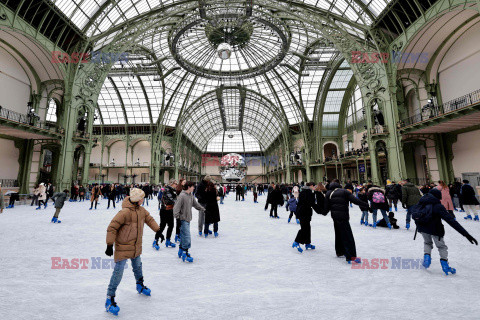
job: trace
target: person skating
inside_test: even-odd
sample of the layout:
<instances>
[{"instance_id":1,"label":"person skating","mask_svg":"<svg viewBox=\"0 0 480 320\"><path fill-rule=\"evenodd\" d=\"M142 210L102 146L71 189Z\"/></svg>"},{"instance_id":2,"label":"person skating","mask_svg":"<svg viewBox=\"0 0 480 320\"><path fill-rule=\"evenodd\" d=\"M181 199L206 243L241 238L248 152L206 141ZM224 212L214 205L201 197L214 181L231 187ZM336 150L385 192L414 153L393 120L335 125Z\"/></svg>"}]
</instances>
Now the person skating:
<instances>
[{"instance_id":1,"label":"person skating","mask_svg":"<svg viewBox=\"0 0 480 320\"><path fill-rule=\"evenodd\" d=\"M160 217L160 233L164 234L162 233L167 225L166 242L165 244L167 248L170 247L174 248L177 246L170 241L174 225L173 209L177 196L175 188L177 187L177 180L171 178L168 186L166 186L161 200ZM159 250L158 242L154 241L153 246L156 250Z\"/></svg>"},{"instance_id":2,"label":"person skating","mask_svg":"<svg viewBox=\"0 0 480 320\"><path fill-rule=\"evenodd\" d=\"M478 206L479 202L475 196L475 192L472 186L470 185L468 180L464 180L460 190L460 199L464 209L466 216L463 218L466 220L472 220L472 215L475 215L474 221L480 221L478 216L478 212L476 210L476 206Z\"/></svg>"},{"instance_id":3,"label":"person skating","mask_svg":"<svg viewBox=\"0 0 480 320\"><path fill-rule=\"evenodd\" d=\"M241 200L242 188L240 184L239 184L235 187L236 195L236 200L234 201L239 201Z\"/></svg>"},{"instance_id":4,"label":"person skating","mask_svg":"<svg viewBox=\"0 0 480 320\"><path fill-rule=\"evenodd\" d=\"M187 181L185 179L181 178L180 178L179 182L176 187L176 193L177 197L179 196L183 189ZM180 234L181 220L179 219L175 219L176 225L176 229L175 242L179 242L180 240Z\"/></svg>"},{"instance_id":5,"label":"person skating","mask_svg":"<svg viewBox=\"0 0 480 320\"><path fill-rule=\"evenodd\" d=\"M311 227L310 223L312 218L313 210L319 214L326 214L324 211L324 203L322 203L323 199L319 198L315 199L315 185L312 181L303 186L301 189L298 200L296 211L296 215L300 222L300 229L298 232L294 242L293 241L292 247L297 249L300 253L304 251L299 244L304 244L306 250L310 249L314 250L315 246L311 244Z\"/></svg>"},{"instance_id":6,"label":"person skating","mask_svg":"<svg viewBox=\"0 0 480 320\"><path fill-rule=\"evenodd\" d=\"M58 219L60 212L64 205L65 200L68 196L68 191L66 188L63 192L59 193L55 193L51 198L54 202L55 212L54 216L52 218L51 222L56 223L61 223L60 219L59 221Z\"/></svg>"},{"instance_id":7,"label":"person skating","mask_svg":"<svg viewBox=\"0 0 480 320\"><path fill-rule=\"evenodd\" d=\"M115 265L111 279L108 287L105 307L108 312L118 315L120 309L115 301L115 295L117 288L121 281L127 259L131 259L132 268L136 281L136 289L139 294L151 296L151 290L144 285L144 281L142 269L142 264L140 256L142 252L142 243L144 224L147 224L156 234L155 238L164 240L160 232L159 227L155 220L141 204L144 200L145 194L141 189L133 188L130 193L130 195L123 200L122 208L112 220L108 226L106 240L107 248L105 252L108 257L114 255ZM112 249L115 244L115 251Z\"/></svg>"},{"instance_id":8,"label":"person skating","mask_svg":"<svg viewBox=\"0 0 480 320\"><path fill-rule=\"evenodd\" d=\"M464 236L473 244L478 245L478 241L474 238L455 220L453 215L449 213L441 203L442 193L434 187L430 192L422 197L417 205L412 209L413 213L413 217L417 226L417 230L421 233L424 239L424 256L423 267L428 268L431 263L431 254L434 242L439 252L441 265L443 271L447 275L456 273L456 269L449 266L448 259L448 248L444 242L445 230L441 220L446 221L451 227Z\"/></svg>"},{"instance_id":9,"label":"person skating","mask_svg":"<svg viewBox=\"0 0 480 320\"><path fill-rule=\"evenodd\" d=\"M386 187L385 192L386 197L388 200L389 211L393 211L393 207L397 212L398 208L397 207L398 201L401 195L399 194L398 193L398 189L396 184L392 181L393 182L388 182Z\"/></svg>"},{"instance_id":10,"label":"person skating","mask_svg":"<svg viewBox=\"0 0 480 320\"><path fill-rule=\"evenodd\" d=\"M335 239L335 249L337 257L345 256L347 262L350 263L353 261L357 263L361 262L357 256L355 242L349 221L349 202L364 207L368 207L368 204L355 197L350 191L341 188L338 180L334 180L330 185L330 189L325 196L325 214L330 211L334 223Z\"/></svg>"},{"instance_id":11,"label":"person skating","mask_svg":"<svg viewBox=\"0 0 480 320\"><path fill-rule=\"evenodd\" d=\"M218 223L220 220L220 215L219 208L217 200L218 194L217 196L217 191L214 184L210 180L207 185L205 196L206 197L205 216L205 222L204 235L206 239L211 232L208 225L213 224L213 233L215 237L218 237Z\"/></svg>"},{"instance_id":12,"label":"person skating","mask_svg":"<svg viewBox=\"0 0 480 320\"><path fill-rule=\"evenodd\" d=\"M43 203L44 206L44 209L46 209L48 204L47 205L46 198L46 188L44 183L40 183L37 193L38 199L38 208L37 206L36 210L40 210Z\"/></svg>"},{"instance_id":13,"label":"person skating","mask_svg":"<svg viewBox=\"0 0 480 320\"><path fill-rule=\"evenodd\" d=\"M107 199L108 197L107 211L110 207L110 202L112 202L113 206L113 208L115 208L116 190L115 185L112 184L107 190L108 190Z\"/></svg>"},{"instance_id":14,"label":"person skating","mask_svg":"<svg viewBox=\"0 0 480 320\"><path fill-rule=\"evenodd\" d=\"M218 188L218 195L220 198L220 204L224 204L223 202L225 195L224 189L222 185L221 184Z\"/></svg>"},{"instance_id":15,"label":"person skating","mask_svg":"<svg viewBox=\"0 0 480 320\"><path fill-rule=\"evenodd\" d=\"M180 258L184 261L193 262L193 258L191 256L188 251L191 247L190 224L192 217L192 207L193 207L203 213L204 217L205 208L199 204L195 198L192 193L194 190L195 186L194 182L189 181L185 183L184 188L178 197L173 210L175 218L181 220L180 241L178 256Z\"/></svg>"},{"instance_id":16,"label":"person skating","mask_svg":"<svg viewBox=\"0 0 480 320\"><path fill-rule=\"evenodd\" d=\"M373 219L372 227L376 229L377 217L377 213L379 209L383 217L387 223L387 225L391 230L391 226L388 219L387 212L389 208L387 201L387 199L385 194L385 190L377 186L373 186L368 189L367 197L371 204L371 208L373 211L372 215Z\"/></svg>"},{"instance_id":17,"label":"person skating","mask_svg":"<svg viewBox=\"0 0 480 320\"><path fill-rule=\"evenodd\" d=\"M206 188L209 181L211 181L211 177L210 175L206 175L202 181L198 184L195 195L198 200L198 202L202 207L206 207ZM204 211L199 211L198 222L198 232L201 237L202 233L204 225L205 218Z\"/></svg>"},{"instance_id":18,"label":"person skating","mask_svg":"<svg viewBox=\"0 0 480 320\"><path fill-rule=\"evenodd\" d=\"M361 225L369 226L368 220L369 210L370 209L368 205L368 197L366 191L366 190L363 186L358 193L358 198L363 202L367 204L366 206L361 204L360 209L362 212L361 221Z\"/></svg>"},{"instance_id":19,"label":"person skating","mask_svg":"<svg viewBox=\"0 0 480 320\"><path fill-rule=\"evenodd\" d=\"M254 184L252 188L253 195L254 199L254 203L258 203L258 192L259 192L257 184Z\"/></svg>"},{"instance_id":20,"label":"person skating","mask_svg":"<svg viewBox=\"0 0 480 320\"><path fill-rule=\"evenodd\" d=\"M417 204L422 196L421 191L412 183L407 179L401 182L402 185L401 190L402 195L401 197L402 207L407 210L406 219L406 229L408 230L410 227L411 218L412 214L411 209L412 206Z\"/></svg>"},{"instance_id":21,"label":"person skating","mask_svg":"<svg viewBox=\"0 0 480 320\"><path fill-rule=\"evenodd\" d=\"M288 222L289 224L291 220L293 216L294 214L296 219L297 224L300 224L300 220L297 217L296 213L298 201L297 197L296 199L293 193L292 195L291 193L290 198L287 203L287 210L290 210L289 219L288 217Z\"/></svg>"},{"instance_id":22,"label":"person skating","mask_svg":"<svg viewBox=\"0 0 480 320\"><path fill-rule=\"evenodd\" d=\"M283 196L280 189L279 185L276 185L274 190L273 190L268 194L267 199L267 206L269 202L271 205L270 213L270 217L273 218L279 219L279 217L277 213L278 205L282 206L283 204Z\"/></svg>"},{"instance_id":23,"label":"person skating","mask_svg":"<svg viewBox=\"0 0 480 320\"><path fill-rule=\"evenodd\" d=\"M102 195L102 193L99 185L98 184L94 184L94 185L91 192L91 206L89 210L93 210L92 209L95 202L95 209L96 211L97 207L100 195Z\"/></svg>"}]
</instances>

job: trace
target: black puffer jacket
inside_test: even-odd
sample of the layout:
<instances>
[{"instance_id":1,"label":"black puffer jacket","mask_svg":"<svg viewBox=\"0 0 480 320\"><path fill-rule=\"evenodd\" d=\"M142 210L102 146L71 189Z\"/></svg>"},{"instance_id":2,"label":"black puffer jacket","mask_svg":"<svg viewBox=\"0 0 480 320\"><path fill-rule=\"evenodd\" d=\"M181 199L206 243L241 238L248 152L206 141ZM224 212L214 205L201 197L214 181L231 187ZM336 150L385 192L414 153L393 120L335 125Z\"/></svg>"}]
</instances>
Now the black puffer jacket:
<instances>
[{"instance_id":1,"label":"black puffer jacket","mask_svg":"<svg viewBox=\"0 0 480 320\"><path fill-rule=\"evenodd\" d=\"M368 207L368 203L366 203L357 198L349 191L341 188L340 184L336 183L330 184L330 189L327 193L325 197L325 213L331 212L332 219L339 221L349 221L349 201L359 206Z\"/></svg>"},{"instance_id":2,"label":"black puffer jacket","mask_svg":"<svg viewBox=\"0 0 480 320\"><path fill-rule=\"evenodd\" d=\"M198 203L202 204L205 208L205 205L207 201L206 192L207 182L204 180L202 180L197 187L195 195L198 201Z\"/></svg>"},{"instance_id":3,"label":"black puffer jacket","mask_svg":"<svg viewBox=\"0 0 480 320\"><path fill-rule=\"evenodd\" d=\"M468 184L464 184L461 188L460 195L460 199L463 205L479 205L479 201L477 199L475 195L475 191L472 186Z\"/></svg>"},{"instance_id":4,"label":"black puffer jacket","mask_svg":"<svg viewBox=\"0 0 480 320\"><path fill-rule=\"evenodd\" d=\"M317 204L315 200L316 196L309 186L305 186L300 189L296 213L296 216L300 219L308 219L310 222L312 217L313 212L312 209L316 211L317 213L326 215L323 208L322 209L321 204ZM319 202L323 200L320 195L318 195L317 198Z\"/></svg>"},{"instance_id":5,"label":"black puffer jacket","mask_svg":"<svg viewBox=\"0 0 480 320\"><path fill-rule=\"evenodd\" d=\"M367 204L365 207L365 205L361 205L359 206L361 211L368 211L369 209L368 202L368 198L367 193L358 193L358 198L363 202Z\"/></svg>"},{"instance_id":6,"label":"black puffer jacket","mask_svg":"<svg viewBox=\"0 0 480 320\"><path fill-rule=\"evenodd\" d=\"M283 205L284 200L281 192L280 189L275 188L275 189L270 192L269 193L267 197L267 203L274 205Z\"/></svg>"},{"instance_id":7,"label":"black puffer jacket","mask_svg":"<svg viewBox=\"0 0 480 320\"><path fill-rule=\"evenodd\" d=\"M173 206L175 204L177 196L175 189L174 189L169 185L165 187L165 190L161 199L161 209L165 210L166 209L166 205L171 205Z\"/></svg>"},{"instance_id":8,"label":"black puffer jacket","mask_svg":"<svg viewBox=\"0 0 480 320\"><path fill-rule=\"evenodd\" d=\"M389 211L389 207L386 195L385 194L385 190L377 186L372 186L368 191L368 200L370 201L372 210L376 210L376 209ZM375 192L379 192L383 193L385 201L384 203L377 203L373 202L373 195Z\"/></svg>"},{"instance_id":9,"label":"black puffer jacket","mask_svg":"<svg viewBox=\"0 0 480 320\"><path fill-rule=\"evenodd\" d=\"M397 192L397 189L396 184L389 184L391 185L387 185L385 191L387 199L393 200L397 199L397 201L400 197Z\"/></svg>"},{"instance_id":10,"label":"black puffer jacket","mask_svg":"<svg viewBox=\"0 0 480 320\"><path fill-rule=\"evenodd\" d=\"M447 211L440 201L442 197L441 193L438 189L434 188L427 194L422 197L419 202L420 206L432 205L432 219L428 223L424 224L417 224L418 232L422 232L436 236L442 237L445 235L445 231L444 227L442 223L442 219L446 221L450 226L456 230L461 234L466 237L470 234L455 220L454 216Z\"/></svg>"}]
</instances>

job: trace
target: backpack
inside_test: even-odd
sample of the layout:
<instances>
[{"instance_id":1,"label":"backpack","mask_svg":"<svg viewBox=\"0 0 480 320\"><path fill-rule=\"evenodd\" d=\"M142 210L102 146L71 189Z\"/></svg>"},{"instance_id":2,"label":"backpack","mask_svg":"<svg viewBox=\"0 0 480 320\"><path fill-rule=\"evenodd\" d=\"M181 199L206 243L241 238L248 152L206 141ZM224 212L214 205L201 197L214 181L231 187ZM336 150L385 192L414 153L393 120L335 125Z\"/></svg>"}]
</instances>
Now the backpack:
<instances>
[{"instance_id":1,"label":"backpack","mask_svg":"<svg viewBox=\"0 0 480 320\"><path fill-rule=\"evenodd\" d=\"M428 223L432 220L433 216L433 205L429 204L425 206L424 206L417 204L418 205L414 205L410 208L412 215L413 220L418 224L423 225Z\"/></svg>"},{"instance_id":2,"label":"backpack","mask_svg":"<svg viewBox=\"0 0 480 320\"><path fill-rule=\"evenodd\" d=\"M374 192L372 196L372 200L373 202L378 204L383 203L385 203L385 195L381 192L378 191Z\"/></svg>"}]
</instances>

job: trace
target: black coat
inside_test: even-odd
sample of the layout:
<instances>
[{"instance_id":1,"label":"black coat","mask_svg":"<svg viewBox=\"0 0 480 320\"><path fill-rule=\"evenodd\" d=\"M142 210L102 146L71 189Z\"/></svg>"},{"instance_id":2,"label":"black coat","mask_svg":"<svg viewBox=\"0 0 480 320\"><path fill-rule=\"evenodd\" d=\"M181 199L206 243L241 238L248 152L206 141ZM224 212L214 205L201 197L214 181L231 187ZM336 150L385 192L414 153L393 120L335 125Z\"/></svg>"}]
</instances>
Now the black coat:
<instances>
[{"instance_id":1,"label":"black coat","mask_svg":"<svg viewBox=\"0 0 480 320\"><path fill-rule=\"evenodd\" d=\"M312 209L316 211L317 213L321 214L325 214L325 213L321 205L316 203L316 197L320 203L323 201L323 194L319 193L317 196L308 186L305 186L300 189L296 212L296 217L301 220L308 219L306 220L311 221L312 216L313 212Z\"/></svg>"},{"instance_id":2,"label":"black coat","mask_svg":"<svg viewBox=\"0 0 480 320\"><path fill-rule=\"evenodd\" d=\"M203 205L206 204L206 190L207 184L205 180L202 180L197 187L195 195L197 198L199 203Z\"/></svg>"},{"instance_id":3,"label":"black coat","mask_svg":"<svg viewBox=\"0 0 480 320\"><path fill-rule=\"evenodd\" d=\"M397 186L396 184L393 184L386 186L385 192L387 199L394 200L398 200L400 197L397 191Z\"/></svg>"},{"instance_id":4,"label":"black coat","mask_svg":"<svg viewBox=\"0 0 480 320\"><path fill-rule=\"evenodd\" d=\"M269 193L267 197L267 203L274 205L283 205L284 199L283 201L283 196L280 190L279 189L275 189L270 192Z\"/></svg>"},{"instance_id":5,"label":"black coat","mask_svg":"<svg viewBox=\"0 0 480 320\"><path fill-rule=\"evenodd\" d=\"M368 198L367 193L358 193L358 198L367 205L363 205L363 204L359 206L361 211L368 211L369 209L368 202Z\"/></svg>"},{"instance_id":6,"label":"black coat","mask_svg":"<svg viewBox=\"0 0 480 320\"><path fill-rule=\"evenodd\" d=\"M475 190L470 185L466 184L463 184L461 188L460 196L460 200L463 205L479 205L479 201L477 199L475 195Z\"/></svg>"},{"instance_id":7,"label":"black coat","mask_svg":"<svg viewBox=\"0 0 480 320\"><path fill-rule=\"evenodd\" d=\"M388 211L389 209L389 207L386 195L385 194L385 190L376 186L372 186L368 191L368 200L370 201L371 207L374 210L379 209ZM377 203L373 202L373 194L376 192L380 192L384 194L385 202L383 203Z\"/></svg>"},{"instance_id":8,"label":"black coat","mask_svg":"<svg viewBox=\"0 0 480 320\"><path fill-rule=\"evenodd\" d=\"M115 200L116 196L116 192L115 187L113 190L109 189L108 192L109 192L108 195L108 199L111 200Z\"/></svg>"},{"instance_id":9,"label":"black coat","mask_svg":"<svg viewBox=\"0 0 480 320\"><path fill-rule=\"evenodd\" d=\"M349 201L359 206L363 206L368 208L368 204L355 197L350 191L341 188L341 186L337 183L331 183L330 188L325 197L325 213L331 212L332 219L338 221L349 221Z\"/></svg>"},{"instance_id":10,"label":"black coat","mask_svg":"<svg viewBox=\"0 0 480 320\"><path fill-rule=\"evenodd\" d=\"M445 231L444 227L442 223L442 219L446 221L449 225L460 233L464 236L468 236L468 232L456 221L454 216L446 210L444 206L440 203L441 196L441 192L437 189L432 189L431 193L426 194L420 199L419 204L423 206L432 205L432 219L428 223L424 224L417 224L418 232L422 232L436 236L442 237L445 235ZM434 195L436 192L436 196Z\"/></svg>"},{"instance_id":11,"label":"black coat","mask_svg":"<svg viewBox=\"0 0 480 320\"><path fill-rule=\"evenodd\" d=\"M217 200L217 194L216 190L211 190L213 191L206 191L205 194L206 203L205 212L205 224L210 224L215 223L220 221L220 217L219 208Z\"/></svg>"}]
</instances>

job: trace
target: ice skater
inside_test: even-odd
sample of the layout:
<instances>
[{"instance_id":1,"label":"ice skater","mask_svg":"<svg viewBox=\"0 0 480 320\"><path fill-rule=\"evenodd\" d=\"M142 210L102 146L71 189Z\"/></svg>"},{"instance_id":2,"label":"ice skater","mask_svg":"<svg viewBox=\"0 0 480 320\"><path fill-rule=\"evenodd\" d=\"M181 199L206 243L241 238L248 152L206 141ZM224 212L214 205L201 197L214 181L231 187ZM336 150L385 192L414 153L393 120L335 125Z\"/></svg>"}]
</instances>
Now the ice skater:
<instances>
[{"instance_id":1,"label":"ice skater","mask_svg":"<svg viewBox=\"0 0 480 320\"><path fill-rule=\"evenodd\" d=\"M140 189L134 188L130 192L130 196L126 197L122 204L122 208L112 220L107 229L106 243L107 247L105 254L111 257L114 253L115 267L108 287L105 307L107 312L117 315L120 309L115 300L116 289L121 282L127 259L131 260L132 267L136 282L136 289L139 294L151 296L151 290L144 285L142 268L142 264L140 256L142 252L142 241L144 224L147 224L156 234L156 241L160 238L164 239L160 232L159 227L155 220L142 205L146 194ZM112 248L115 244L115 252Z\"/></svg>"},{"instance_id":2,"label":"ice skater","mask_svg":"<svg viewBox=\"0 0 480 320\"><path fill-rule=\"evenodd\" d=\"M170 241L174 225L173 208L177 198L176 190L175 189L177 186L177 180L171 178L170 184L166 187L161 200L160 217L160 231L162 234L166 226L167 226L166 240L165 244L167 248L170 247L175 249L176 245ZM154 241L153 246L157 251L159 248L157 241Z\"/></svg>"},{"instance_id":3,"label":"ice skater","mask_svg":"<svg viewBox=\"0 0 480 320\"><path fill-rule=\"evenodd\" d=\"M330 189L325 196L325 213L330 211L334 223L335 239L335 249L337 257L345 256L347 263L352 263L353 260L356 263L361 263L361 260L357 256L355 242L349 221L349 202L364 207L368 207L368 204L355 197L350 191L341 188L338 180L334 180L330 185Z\"/></svg>"},{"instance_id":4,"label":"ice skater","mask_svg":"<svg viewBox=\"0 0 480 320\"><path fill-rule=\"evenodd\" d=\"M294 215L295 215L296 220L297 224L300 224L300 222L296 215L297 205L298 201L297 197L296 199L293 193L292 195L291 193L290 198L287 203L287 211L290 210L289 219L288 217L288 222L289 224L291 220Z\"/></svg>"},{"instance_id":5,"label":"ice skater","mask_svg":"<svg viewBox=\"0 0 480 320\"><path fill-rule=\"evenodd\" d=\"M91 195L91 206L89 210L93 210L92 209L95 202L95 209L96 211L100 195L102 195L102 193L99 185L98 184L94 184L94 187L92 188Z\"/></svg>"},{"instance_id":6,"label":"ice skater","mask_svg":"<svg viewBox=\"0 0 480 320\"><path fill-rule=\"evenodd\" d=\"M60 219L59 221L58 219L60 212L64 205L64 203L67 198L69 193L67 189L66 188L63 192L55 193L51 198L54 203L55 210L55 214L52 218L51 222L56 223L61 223Z\"/></svg>"},{"instance_id":7,"label":"ice skater","mask_svg":"<svg viewBox=\"0 0 480 320\"><path fill-rule=\"evenodd\" d=\"M306 250L310 249L314 250L315 246L311 244L311 225L310 225L313 213L312 209L319 214L325 215L323 199L321 198L317 198L317 204L316 201L314 192L315 188L315 184L312 182L310 182L301 188L301 191L299 195L298 202L296 210L296 215L300 222L301 229L298 232L294 242L293 241L292 247L297 249L301 254L303 250L300 246L300 244L304 244Z\"/></svg>"},{"instance_id":8,"label":"ice skater","mask_svg":"<svg viewBox=\"0 0 480 320\"><path fill-rule=\"evenodd\" d=\"M184 189L178 197L173 210L175 219L180 219L181 223L180 236L180 244L179 246L178 257L185 261L189 262L193 262L193 257L187 252L191 247L190 224L192 217L192 207L200 211L204 217L205 208L198 203L193 194L192 194L195 188L194 182L189 181L184 184Z\"/></svg>"},{"instance_id":9,"label":"ice skater","mask_svg":"<svg viewBox=\"0 0 480 320\"><path fill-rule=\"evenodd\" d=\"M440 255L440 261L443 272L447 275L456 273L456 269L449 266L448 259L448 248L444 242L445 230L441 220L446 221L451 227L464 236L473 244L478 245L477 240L470 235L455 219L453 215L449 213L441 203L442 193L434 187L430 192L422 197L417 205L411 208L413 218L417 226L417 231L422 234L424 241L424 256L423 267L429 268L431 261L431 254L434 241Z\"/></svg>"}]
</instances>

